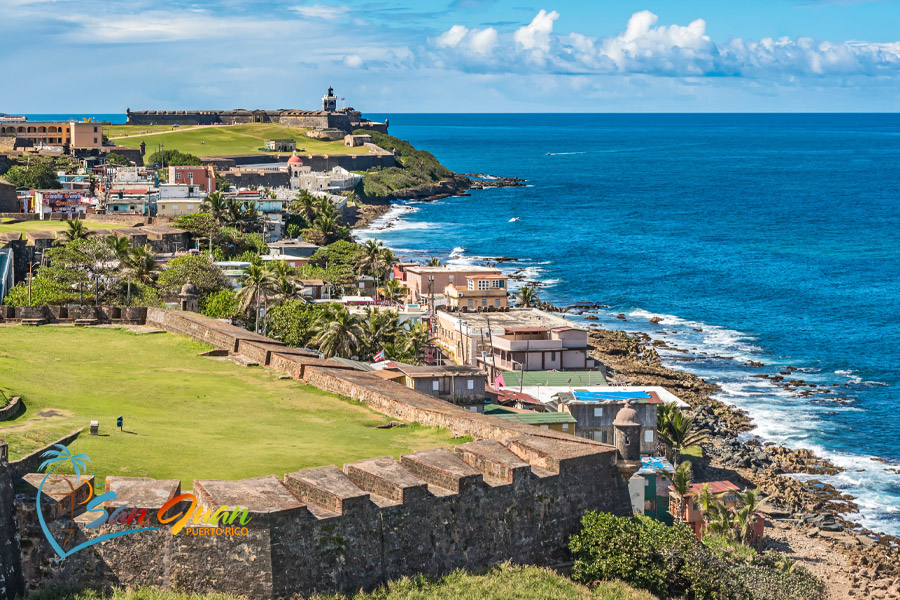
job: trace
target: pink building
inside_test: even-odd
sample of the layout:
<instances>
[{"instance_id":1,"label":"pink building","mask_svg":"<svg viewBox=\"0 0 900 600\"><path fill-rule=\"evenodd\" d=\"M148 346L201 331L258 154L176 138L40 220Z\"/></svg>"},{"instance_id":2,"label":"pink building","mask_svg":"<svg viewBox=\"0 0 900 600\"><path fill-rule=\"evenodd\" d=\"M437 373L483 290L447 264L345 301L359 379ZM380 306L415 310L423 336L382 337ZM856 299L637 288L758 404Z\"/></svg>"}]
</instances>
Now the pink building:
<instances>
[{"instance_id":1,"label":"pink building","mask_svg":"<svg viewBox=\"0 0 900 600\"><path fill-rule=\"evenodd\" d=\"M462 267L445 266L441 267L415 266L405 268L406 285L410 290L411 302L424 303L433 295L442 295L446 287L451 284L464 288L468 286L468 277L479 275L493 275L498 276L502 275L501 271L495 268L474 266Z\"/></svg>"},{"instance_id":2,"label":"pink building","mask_svg":"<svg viewBox=\"0 0 900 600\"><path fill-rule=\"evenodd\" d=\"M208 194L216 190L215 172L212 166L170 166L168 169L168 180L170 184L185 184L199 187L203 193Z\"/></svg>"}]
</instances>

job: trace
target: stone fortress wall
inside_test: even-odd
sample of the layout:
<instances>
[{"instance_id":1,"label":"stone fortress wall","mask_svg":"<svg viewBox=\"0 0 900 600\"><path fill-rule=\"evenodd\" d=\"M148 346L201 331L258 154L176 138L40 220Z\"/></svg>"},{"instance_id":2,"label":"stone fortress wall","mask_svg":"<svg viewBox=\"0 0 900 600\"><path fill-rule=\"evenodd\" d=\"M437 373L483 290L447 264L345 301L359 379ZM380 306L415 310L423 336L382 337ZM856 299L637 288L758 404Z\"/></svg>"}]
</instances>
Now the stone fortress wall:
<instances>
[{"instance_id":1,"label":"stone fortress wall","mask_svg":"<svg viewBox=\"0 0 900 600\"><path fill-rule=\"evenodd\" d=\"M582 513L595 509L622 515L631 514L627 485L616 468L617 452L613 447L568 435L477 414L388 381L196 313L149 308L145 324L197 339L322 389L359 400L389 417L448 429L476 440L452 449L425 450L400 457L373 458L337 467L329 466L238 481L203 481L185 482L109 477L106 488L117 491L119 503L155 511L176 494L192 489L202 507L211 511L223 505L242 505L252 513L247 536L173 536L168 528L126 536L92 546L57 564L38 526L33 501L19 504L22 544L20 565L15 568L17 552L2 553L2 547L19 546L15 538L0 539L0 571L21 572L29 590L52 585L151 586L195 592L229 592L257 598L276 598L325 592L353 592L405 575L420 573L438 576L457 568L477 568L508 560L521 563L551 564L567 560L567 538L578 530ZM74 544L109 531L86 529L76 517ZM0 489L0 518L11 510L9 494ZM5 463L0 469L0 487L10 477ZM53 526L72 528L64 514Z\"/></svg>"},{"instance_id":2,"label":"stone fortress wall","mask_svg":"<svg viewBox=\"0 0 900 600\"><path fill-rule=\"evenodd\" d=\"M333 111L317 110L313 111L295 110L216 110L212 111L192 110L175 110L171 111L151 110L133 111L126 109L127 125L175 125L184 126L207 125L224 125L254 123L277 123L284 126L317 129L339 129L347 133L360 129L368 129L387 133L387 124L370 121L362 117L360 112L350 108Z\"/></svg>"}]
</instances>

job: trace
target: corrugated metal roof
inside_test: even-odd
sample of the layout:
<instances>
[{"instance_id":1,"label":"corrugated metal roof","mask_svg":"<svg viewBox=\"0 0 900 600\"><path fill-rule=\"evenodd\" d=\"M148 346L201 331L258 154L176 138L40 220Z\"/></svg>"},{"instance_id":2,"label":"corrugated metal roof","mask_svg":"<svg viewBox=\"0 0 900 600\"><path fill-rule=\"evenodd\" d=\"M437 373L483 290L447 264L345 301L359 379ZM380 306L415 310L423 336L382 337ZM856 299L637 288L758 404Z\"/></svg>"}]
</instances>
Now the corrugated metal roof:
<instances>
[{"instance_id":1,"label":"corrugated metal roof","mask_svg":"<svg viewBox=\"0 0 900 600\"><path fill-rule=\"evenodd\" d=\"M509 409L495 405L485 405L485 414L491 416L521 423L534 425L566 423L577 423L576 419L568 413L552 412L514 412Z\"/></svg>"},{"instance_id":2,"label":"corrugated metal roof","mask_svg":"<svg viewBox=\"0 0 900 600\"><path fill-rule=\"evenodd\" d=\"M524 371L524 386L556 386L560 387L573 386L603 386L607 384L606 379L600 371ZM503 379L507 387L512 388L518 387L523 374L517 371L503 372Z\"/></svg>"}]
</instances>

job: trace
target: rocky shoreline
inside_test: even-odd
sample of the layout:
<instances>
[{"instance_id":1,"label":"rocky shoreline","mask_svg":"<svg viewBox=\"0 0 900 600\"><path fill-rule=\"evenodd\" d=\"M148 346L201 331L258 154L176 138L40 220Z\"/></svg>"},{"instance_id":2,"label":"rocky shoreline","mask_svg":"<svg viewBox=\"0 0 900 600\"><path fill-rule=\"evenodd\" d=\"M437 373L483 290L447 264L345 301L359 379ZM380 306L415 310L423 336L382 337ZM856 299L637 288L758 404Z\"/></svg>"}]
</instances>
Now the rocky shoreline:
<instances>
[{"instance_id":1,"label":"rocky shoreline","mask_svg":"<svg viewBox=\"0 0 900 600\"><path fill-rule=\"evenodd\" d=\"M807 537L819 539L830 549L833 568L823 570L822 575L833 590L832 597L900 598L900 539L863 528L852 520L857 508L854 499L814 477L839 473L841 469L806 449L791 449L754 438L742 440L755 427L746 413L712 397L720 389L695 375L664 367L649 336L604 329L592 324L590 331L591 355L610 367L612 384L661 385L691 405L695 426L709 432L708 441L703 444L703 458L693 461L695 482L727 479L745 487L757 487L765 498L760 511L775 528L790 528ZM568 312L563 308L542 304L541 308L557 312ZM793 557L821 561L823 557ZM789 381L789 387L801 387ZM798 479L791 475L810 476Z\"/></svg>"}]
</instances>

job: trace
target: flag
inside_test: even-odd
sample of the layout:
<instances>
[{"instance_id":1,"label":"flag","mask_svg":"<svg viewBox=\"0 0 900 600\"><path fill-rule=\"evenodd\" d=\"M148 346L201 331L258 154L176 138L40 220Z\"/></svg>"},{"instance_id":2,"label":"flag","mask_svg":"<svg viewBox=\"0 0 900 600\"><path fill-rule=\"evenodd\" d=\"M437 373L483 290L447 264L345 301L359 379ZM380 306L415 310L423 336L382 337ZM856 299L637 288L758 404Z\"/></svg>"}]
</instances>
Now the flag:
<instances>
[{"instance_id":1,"label":"flag","mask_svg":"<svg viewBox=\"0 0 900 600\"><path fill-rule=\"evenodd\" d=\"M495 386L495 388L499 390L505 387L505 382L503 378L502 374L498 374L494 382Z\"/></svg>"},{"instance_id":2,"label":"flag","mask_svg":"<svg viewBox=\"0 0 900 600\"><path fill-rule=\"evenodd\" d=\"M373 360L376 362L380 362L385 360L386 356L384 350L383 349L375 355L373 356Z\"/></svg>"}]
</instances>

